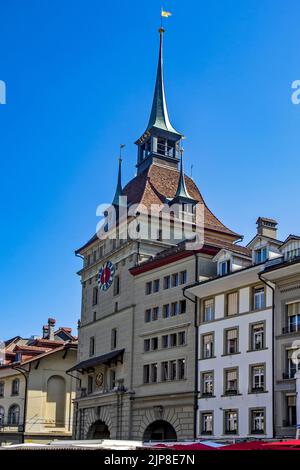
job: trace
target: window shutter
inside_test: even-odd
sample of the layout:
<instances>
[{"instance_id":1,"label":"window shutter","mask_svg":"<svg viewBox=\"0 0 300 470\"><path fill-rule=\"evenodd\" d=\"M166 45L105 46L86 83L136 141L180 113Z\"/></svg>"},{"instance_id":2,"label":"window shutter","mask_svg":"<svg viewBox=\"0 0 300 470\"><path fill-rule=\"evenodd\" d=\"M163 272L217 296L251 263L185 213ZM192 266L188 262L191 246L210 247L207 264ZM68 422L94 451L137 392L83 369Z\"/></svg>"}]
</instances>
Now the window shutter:
<instances>
[{"instance_id":1,"label":"window shutter","mask_svg":"<svg viewBox=\"0 0 300 470\"><path fill-rule=\"evenodd\" d=\"M237 330L235 329L231 330L228 330L227 333L227 338L228 340L232 340L237 339Z\"/></svg>"},{"instance_id":2,"label":"window shutter","mask_svg":"<svg viewBox=\"0 0 300 470\"><path fill-rule=\"evenodd\" d=\"M235 293L228 294L228 300L227 311L228 315L232 315L237 314L238 310L238 294L237 292L233 292Z\"/></svg>"}]
</instances>

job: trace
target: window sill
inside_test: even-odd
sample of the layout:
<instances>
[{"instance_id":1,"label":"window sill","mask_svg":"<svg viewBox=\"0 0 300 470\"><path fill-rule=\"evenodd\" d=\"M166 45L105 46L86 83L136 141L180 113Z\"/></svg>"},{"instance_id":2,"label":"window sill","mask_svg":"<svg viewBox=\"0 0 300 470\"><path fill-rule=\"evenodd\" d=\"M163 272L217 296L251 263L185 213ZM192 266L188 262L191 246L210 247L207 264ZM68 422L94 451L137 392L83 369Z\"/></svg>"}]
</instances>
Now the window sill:
<instances>
[{"instance_id":1,"label":"window sill","mask_svg":"<svg viewBox=\"0 0 300 470\"><path fill-rule=\"evenodd\" d=\"M228 397L230 398L238 396L242 396L242 394L237 392L238 393L226 393L221 395L221 397Z\"/></svg>"},{"instance_id":2,"label":"window sill","mask_svg":"<svg viewBox=\"0 0 300 470\"><path fill-rule=\"evenodd\" d=\"M266 390L254 390L256 389L249 391L248 394L253 394L258 395L256 394L261 394L270 393Z\"/></svg>"},{"instance_id":3,"label":"window sill","mask_svg":"<svg viewBox=\"0 0 300 470\"><path fill-rule=\"evenodd\" d=\"M200 394L198 398L201 399L217 398L216 397L216 396L212 394Z\"/></svg>"},{"instance_id":4,"label":"window sill","mask_svg":"<svg viewBox=\"0 0 300 470\"><path fill-rule=\"evenodd\" d=\"M246 351L248 353L253 352L257 352L264 351L270 349L267 347L262 347L264 348L256 349L250 349Z\"/></svg>"},{"instance_id":5,"label":"window sill","mask_svg":"<svg viewBox=\"0 0 300 470\"><path fill-rule=\"evenodd\" d=\"M216 359L216 356L212 356L210 357L202 357L198 360L204 361L205 360Z\"/></svg>"},{"instance_id":6,"label":"window sill","mask_svg":"<svg viewBox=\"0 0 300 470\"><path fill-rule=\"evenodd\" d=\"M230 353L222 354L221 357L231 356L241 354L241 352L236 352L234 353Z\"/></svg>"}]
</instances>

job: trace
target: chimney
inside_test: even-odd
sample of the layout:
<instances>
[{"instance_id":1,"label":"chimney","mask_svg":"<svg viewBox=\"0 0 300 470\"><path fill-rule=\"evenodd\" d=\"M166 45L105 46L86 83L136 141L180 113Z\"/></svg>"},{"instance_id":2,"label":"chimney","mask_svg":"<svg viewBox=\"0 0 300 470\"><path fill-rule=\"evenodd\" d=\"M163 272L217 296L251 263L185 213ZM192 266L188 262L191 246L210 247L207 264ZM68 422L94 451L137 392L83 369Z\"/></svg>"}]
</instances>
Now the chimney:
<instances>
[{"instance_id":1,"label":"chimney","mask_svg":"<svg viewBox=\"0 0 300 470\"><path fill-rule=\"evenodd\" d=\"M48 321L48 339L52 341L53 339L54 341L54 331L56 320L52 318L49 318Z\"/></svg>"},{"instance_id":2,"label":"chimney","mask_svg":"<svg viewBox=\"0 0 300 470\"><path fill-rule=\"evenodd\" d=\"M48 337L48 325L44 325L43 328L42 333L42 337L43 339L47 339Z\"/></svg>"},{"instance_id":3,"label":"chimney","mask_svg":"<svg viewBox=\"0 0 300 470\"><path fill-rule=\"evenodd\" d=\"M273 239L277 239L277 226L278 224L276 220L262 217L259 217L256 222L257 226L257 234L259 235L268 237Z\"/></svg>"}]
</instances>

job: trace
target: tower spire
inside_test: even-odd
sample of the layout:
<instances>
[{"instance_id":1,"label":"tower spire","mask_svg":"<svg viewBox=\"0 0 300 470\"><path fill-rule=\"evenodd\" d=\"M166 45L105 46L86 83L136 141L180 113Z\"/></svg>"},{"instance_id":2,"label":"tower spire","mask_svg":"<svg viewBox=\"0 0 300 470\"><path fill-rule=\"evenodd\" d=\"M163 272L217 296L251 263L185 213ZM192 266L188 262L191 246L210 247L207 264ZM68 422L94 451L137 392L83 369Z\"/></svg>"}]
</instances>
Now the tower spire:
<instances>
[{"instance_id":1,"label":"tower spire","mask_svg":"<svg viewBox=\"0 0 300 470\"><path fill-rule=\"evenodd\" d=\"M184 177L183 158L183 156L184 150L182 146L180 149L180 173L177 190L174 199L192 199L189 194L187 190Z\"/></svg>"},{"instance_id":2,"label":"tower spire","mask_svg":"<svg viewBox=\"0 0 300 470\"><path fill-rule=\"evenodd\" d=\"M120 146L120 153L118 161L118 174L117 185L115 193L112 204L113 206L118 207L119 205L119 199L122 195L122 185L121 176L122 158L122 150L125 146L126 145L122 144Z\"/></svg>"},{"instance_id":3,"label":"tower spire","mask_svg":"<svg viewBox=\"0 0 300 470\"><path fill-rule=\"evenodd\" d=\"M159 28L160 39L159 54L157 71L155 87L153 100L151 112L149 122L147 127L146 132L155 127L156 128L160 129L180 135L182 135L174 129L170 122L166 101L165 93L163 67L163 40L165 29L162 27Z\"/></svg>"}]
</instances>

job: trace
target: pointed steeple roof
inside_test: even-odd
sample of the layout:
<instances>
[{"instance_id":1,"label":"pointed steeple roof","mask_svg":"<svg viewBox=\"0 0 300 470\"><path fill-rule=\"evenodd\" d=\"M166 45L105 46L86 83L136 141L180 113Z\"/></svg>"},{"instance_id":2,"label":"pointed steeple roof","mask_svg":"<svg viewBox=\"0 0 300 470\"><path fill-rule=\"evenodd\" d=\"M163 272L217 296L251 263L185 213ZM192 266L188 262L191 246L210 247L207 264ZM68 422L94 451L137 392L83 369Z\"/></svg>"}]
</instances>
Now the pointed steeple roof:
<instances>
[{"instance_id":1,"label":"pointed steeple roof","mask_svg":"<svg viewBox=\"0 0 300 470\"><path fill-rule=\"evenodd\" d=\"M118 176L118 178L117 185L115 193L112 204L114 207L119 206L119 199L122 195L122 190L121 175L121 171L122 159L120 155L119 159Z\"/></svg>"},{"instance_id":2,"label":"pointed steeple roof","mask_svg":"<svg viewBox=\"0 0 300 470\"><path fill-rule=\"evenodd\" d=\"M153 101L151 113L149 121L146 132L154 127L160 129L174 133L180 136L181 134L174 129L170 122L167 107L165 93L163 73L163 35L165 31L162 27L159 30L160 36L160 40L159 55L155 88Z\"/></svg>"},{"instance_id":3,"label":"pointed steeple roof","mask_svg":"<svg viewBox=\"0 0 300 470\"><path fill-rule=\"evenodd\" d=\"M183 161L183 153L184 151L182 147L180 150L181 157L180 158L180 172L177 190L174 199L175 200L181 199L188 200L188 199L193 200L193 199L189 194L186 187L184 174Z\"/></svg>"}]
</instances>

